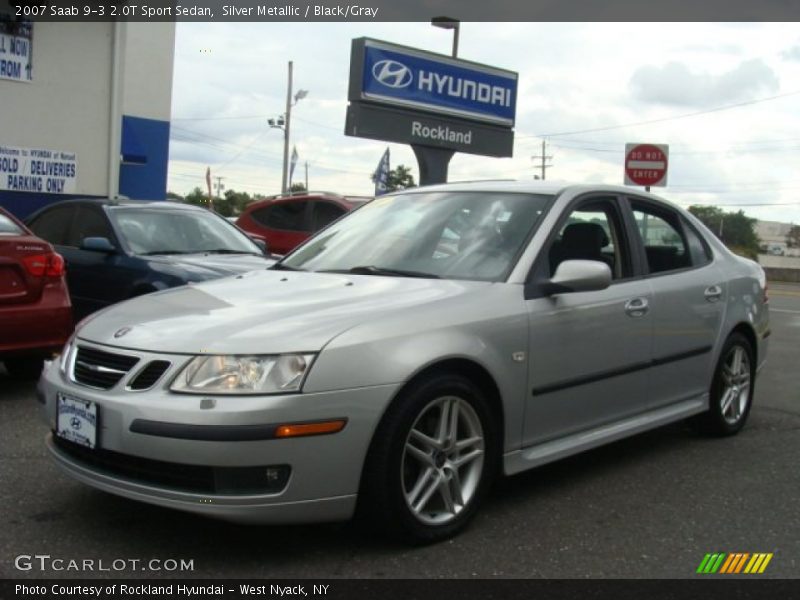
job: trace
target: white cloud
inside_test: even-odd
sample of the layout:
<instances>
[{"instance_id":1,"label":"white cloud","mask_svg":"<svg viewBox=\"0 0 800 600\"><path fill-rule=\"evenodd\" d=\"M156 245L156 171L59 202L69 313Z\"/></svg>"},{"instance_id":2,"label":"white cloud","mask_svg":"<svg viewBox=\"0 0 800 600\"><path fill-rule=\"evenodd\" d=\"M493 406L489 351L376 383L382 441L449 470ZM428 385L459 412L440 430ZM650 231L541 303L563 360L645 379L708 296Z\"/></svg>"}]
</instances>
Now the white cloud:
<instances>
[{"instance_id":1,"label":"white cloud","mask_svg":"<svg viewBox=\"0 0 800 600\"><path fill-rule=\"evenodd\" d=\"M747 100L774 93L779 89L779 82L774 72L760 59L745 60L732 70L717 75L707 72L693 72L686 64L679 62L670 62L662 66L646 66L638 68L631 78L631 86L640 101L683 107L711 107Z\"/></svg>"},{"instance_id":2,"label":"white cloud","mask_svg":"<svg viewBox=\"0 0 800 600\"><path fill-rule=\"evenodd\" d=\"M578 131L650 121L744 101L800 91L800 63L786 54L798 43L794 24L621 23L465 23L461 25L460 57L517 71L520 77L514 158L501 159L456 154L451 164L450 179L533 178L533 156L541 151L539 134ZM387 145L391 147L392 165L405 164L417 175L416 160L408 146L343 136L351 39L366 36L448 54L453 34L424 23L180 23L177 27L173 117L208 117L212 120L174 120L169 189L183 193L203 184L207 164L230 188L263 193L278 192L283 151L282 131L268 128L265 120L285 110L287 61L294 61L294 89L308 89L310 94L293 109L291 140L300 154L299 174L308 161L310 187L354 194L371 194L370 175ZM800 207L795 192L800 186L800 176L795 175L800 138L799 96L788 96L772 101L686 118L550 138L549 152L555 156L547 178L622 183L622 155L625 142L668 143L671 149L670 185L661 193L683 204L699 201L718 204L795 203L792 207L746 207L747 214L800 222Z\"/></svg>"}]
</instances>

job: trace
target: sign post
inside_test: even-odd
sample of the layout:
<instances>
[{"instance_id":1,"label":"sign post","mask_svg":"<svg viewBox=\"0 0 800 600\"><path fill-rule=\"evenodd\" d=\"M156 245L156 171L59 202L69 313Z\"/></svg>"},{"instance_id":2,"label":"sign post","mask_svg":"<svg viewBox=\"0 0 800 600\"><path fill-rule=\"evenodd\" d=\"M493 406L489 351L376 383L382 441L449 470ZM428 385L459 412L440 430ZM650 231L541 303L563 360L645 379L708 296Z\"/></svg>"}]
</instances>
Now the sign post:
<instances>
[{"instance_id":1,"label":"sign post","mask_svg":"<svg viewBox=\"0 0 800 600\"><path fill-rule=\"evenodd\" d=\"M644 186L648 192L651 186L665 187L667 182L669 147L664 144L638 144L628 143L625 148L624 181L625 185L637 185Z\"/></svg>"}]
</instances>

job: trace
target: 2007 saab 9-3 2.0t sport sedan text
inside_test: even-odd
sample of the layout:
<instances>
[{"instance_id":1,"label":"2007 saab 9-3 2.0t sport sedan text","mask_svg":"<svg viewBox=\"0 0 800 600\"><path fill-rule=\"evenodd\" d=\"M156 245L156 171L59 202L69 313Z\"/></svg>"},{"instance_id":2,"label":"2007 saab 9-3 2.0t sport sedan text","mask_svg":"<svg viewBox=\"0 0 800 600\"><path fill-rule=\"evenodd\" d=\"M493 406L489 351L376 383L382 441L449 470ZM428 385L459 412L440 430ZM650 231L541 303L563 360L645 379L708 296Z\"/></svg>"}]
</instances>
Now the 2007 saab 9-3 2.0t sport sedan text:
<instances>
[{"instance_id":1,"label":"2007 saab 9-3 2.0t sport sedan text","mask_svg":"<svg viewBox=\"0 0 800 600\"><path fill-rule=\"evenodd\" d=\"M751 408L756 370L765 361L769 331L764 272L757 264L731 254L696 218L656 197L624 187L486 182L427 187L384 196L330 225L270 269L152 294L108 308L82 322L61 356L44 370L38 390L52 432L46 443L57 464L71 476L91 486L137 500L238 521L279 522L342 520L358 511L382 527L416 541L432 541L455 533L470 519L497 473L511 474L688 416L710 434L735 434L743 425Z\"/></svg>"}]
</instances>

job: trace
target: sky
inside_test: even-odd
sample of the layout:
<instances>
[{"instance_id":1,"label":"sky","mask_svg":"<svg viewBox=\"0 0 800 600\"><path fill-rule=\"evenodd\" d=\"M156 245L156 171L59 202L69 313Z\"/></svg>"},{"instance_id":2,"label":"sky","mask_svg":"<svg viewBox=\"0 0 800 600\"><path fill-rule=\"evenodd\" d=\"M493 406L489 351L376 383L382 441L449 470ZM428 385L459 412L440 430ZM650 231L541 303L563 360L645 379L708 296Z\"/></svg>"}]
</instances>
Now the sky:
<instances>
[{"instance_id":1,"label":"sky","mask_svg":"<svg viewBox=\"0 0 800 600\"><path fill-rule=\"evenodd\" d=\"M501 159L456 153L450 164L449 180L504 179L533 180L544 140L553 166L547 170L546 179L585 183L622 184L625 143L668 143L670 151L668 185L652 191L681 205L706 204L744 212L758 219L800 223L800 32L794 23L482 23L462 22L458 57L519 72L514 157ZM307 162L309 189L370 196L374 188L370 176L388 145L392 166L409 165L418 181L417 163L409 146L344 136L351 39L365 36L449 55L453 33L419 21L415 23L177 23L168 190L183 194L204 185L207 166L227 189L265 194L280 192L284 132L269 127L267 120L285 111L288 60L294 63L294 89L309 92L292 110L291 142L300 156L292 181L304 181Z\"/></svg>"}]
</instances>

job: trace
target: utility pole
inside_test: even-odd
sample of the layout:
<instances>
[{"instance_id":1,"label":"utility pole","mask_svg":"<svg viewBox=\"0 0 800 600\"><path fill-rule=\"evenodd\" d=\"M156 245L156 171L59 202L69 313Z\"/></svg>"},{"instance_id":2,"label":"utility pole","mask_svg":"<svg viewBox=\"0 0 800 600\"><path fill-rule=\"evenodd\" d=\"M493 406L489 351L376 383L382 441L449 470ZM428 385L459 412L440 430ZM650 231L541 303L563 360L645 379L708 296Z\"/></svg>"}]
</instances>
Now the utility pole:
<instances>
[{"instance_id":1,"label":"utility pole","mask_svg":"<svg viewBox=\"0 0 800 600\"><path fill-rule=\"evenodd\" d=\"M293 61L288 61L288 79L286 103L285 123L284 128L284 147L283 160L282 183L281 189L283 194L287 192L289 149L290 127L292 100L292 93Z\"/></svg>"},{"instance_id":2,"label":"utility pole","mask_svg":"<svg viewBox=\"0 0 800 600\"><path fill-rule=\"evenodd\" d=\"M226 187L222 184L222 180L225 178L221 176L217 176L215 177L216 181L216 186L215 184L216 192L216 197L221 198L221 193L225 188Z\"/></svg>"},{"instance_id":3,"label":"utility pole","mask_svg":"<svg viewBox=\"0 0 800 600\"><path fill-rule=\"evenodd\" d=\"M306 191L309 191L308 176L308 162L306 161L304 162L305 170L305 185Z\"/></svg>"},{"instance_id":4,"label":"utility pole","mask_svg":"<svg viewBox=\"0 0 800 600\"><path fill-rule=\"evenodd\" d=\"M542 143L541 155L533 155L531 158L534 160L541 160L541 163L539 167L541 170L541 179L544 180L546 179L546 169L555 166L551 164L547 164L547 160L552 160L553 156L546 154L546 140L543 138Z\"/></svg>"}]
</instances>

